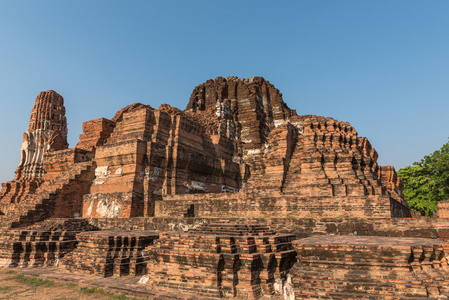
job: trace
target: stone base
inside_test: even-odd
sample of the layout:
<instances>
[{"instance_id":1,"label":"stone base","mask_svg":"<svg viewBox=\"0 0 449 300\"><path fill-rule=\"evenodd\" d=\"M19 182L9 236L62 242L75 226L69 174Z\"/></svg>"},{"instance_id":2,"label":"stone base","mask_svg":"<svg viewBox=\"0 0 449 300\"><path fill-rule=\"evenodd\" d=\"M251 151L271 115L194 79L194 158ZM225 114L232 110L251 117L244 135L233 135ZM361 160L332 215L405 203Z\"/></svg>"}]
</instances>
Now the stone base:
<instances>
[{"instance_id":1,"label":"stone base","mask_svg":"<svg viewBox=\"0 0 449 300\"><path fill-rule=\"evenodd\" d=\"M75 233L73 232L26 230L1 231L0 238L0 266L11 267L26 267L49 266L57 265L60 259L67 253L73 250L76 246Z\"/></svg>"},{"instance_id":2,"label":"stone base","mask_svg":"<svg viewBox=\"0 0 449 300\"><path fill-rule=\"evenodd\" d=\"M76 249L65 257L61 262L62 267L69 271L78 273L91 274L103 277L115 276L142 275L146 273L146 264L148 259L143 251L144 248L153 243L154 240L158 238L159 234L151 232L118 230L116 231L108 231L83 232L75 235L79 243Z\"/></svg>"},{"instance_id":3,"label":"stone base","mask_svg":"<svg viewBox=\"0 0 449 300\"><path fill-rule=\"evenodd\" d=\"M432 239L348 236L316 236L298 240L293 243L298 255L298 261L291 270L289 275L292 279L296 299L424 299L430 297L449 296L449 269L447 257L449 253L449 245L440 240Z\"/></svg>"},{"instance_id":4,"label":"stone base","mask_svg":"<svg viewBox=\"0 0 449 300\"><path fill-rule=\"evenodd\" d=\"M201 226L187 232L180 232L164 233L154 245L146 248L150 261L148 265L148 279L147 286L152 289L171 290L178 290L184 293L215 298L228 297L258 298L264 295L273 295L276 283L281 285L285 281L287 272L295 261L295 253L290 242L296 238L292 235L278 235L267 227L234 223L218 223Z\"/></svg>"}]
</instances>

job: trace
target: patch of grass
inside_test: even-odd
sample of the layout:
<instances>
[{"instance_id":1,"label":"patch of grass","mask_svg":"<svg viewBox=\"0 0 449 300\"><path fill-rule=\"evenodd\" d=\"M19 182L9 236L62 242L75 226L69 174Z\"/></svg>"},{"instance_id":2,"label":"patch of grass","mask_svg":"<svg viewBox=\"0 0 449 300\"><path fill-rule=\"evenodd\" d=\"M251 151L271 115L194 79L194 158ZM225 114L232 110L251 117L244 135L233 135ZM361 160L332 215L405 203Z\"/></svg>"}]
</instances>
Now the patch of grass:
<instances>
[{"instance_id":1,"label":"patch of grass","mask_svg":"<svg viewBox=\"0 0 449 300\"><path fill-rule=\"evenodd\" d=\"M6 271L6 274L12 274L17 273L13 270L10 270Z\"/></svg>"},{"instance_id":2,"label":"patch of grass","mask_svg":"<svg viewBox=\"0 0 449 300\"><path fill-rule=\"evenodd\" d=\"M19 294L19 292L15 292L13 293L8 295L5 299L15 299Z\"/></svg>"},{"instance_id":3,"label":"patch of grass","mask_svg":"<svg viewBox=\"0 0 449 300\"><path fill-rule=\"evenodd\" d=\"M89 294L97 293L107 297L111 299L128 300L139 300L139 298L131 297L127 296L123 294L116 294L109 292L106 291L102 289L96 288L91 288L84 287L80 288L80 291L84 293Z\"/></svg>"},{"instance_id":4,"label":"patch of grass","mask_svg":"<svg viewBox=\"0 0 449 300\"><path fill-rule=\"evenodd\" d=\"M133 297L134 298L131 298L125 295L121 294L114 294L113 296L112 294L112 299L126 300L133 299L137 299Z\"/></svg>"},{"instance_id":5,"label":"patch of grass","mask_svg":"<svg viewBox=\"0 0 449 300\"><path fill-rule=\"evenodd\" d=\"M72 282L68 282L67 281L66 286L70 288L76 287L79 285L76 283Z\"/></svg>"},{"instance_id":6,"label":"patch of grass","mask_svg":"<svg viewBox=\"0 0 449 300\"><path fill-rule=\"evenodd\" d=\"M126 300L139 300L139 298L138 298L127 296L123 294L116 294L104 291L102 291L102 295L106 296L111 299Z\"/></svg>"},{"instance_id":7,"label":"patch of grass","mask_svg":"<svg viewBox=\"0 0 449 300\"><path fill-rule=\"evenodd\" d=\"M17 291L13 292L10 294L5 297L7 298L0 298L3 299L17 299L17 297L18 297L22 294L26 294L34 289L35 288L31 288L21 291Z\"/></svg>"},{"instance_id":8,"label":"patch of grass","mask_svg":"<svg viewBox=\"0 0 449 300\"><path fill-rule=\"evenodd\" d=\"M26 276L22 274L18 274L20 275L17 275L13 278L20 282L29 286L39 286L50 287L54 285L54 281L50 280L44 279L37 277Z\"/></svg>"},{"instance_id":9,"label":"patch of grass","mask_svg":"<svg viewBox=\"0 0 449 300\"><path fill-rule=\"evenodd\" d=\"M121 294L117 294L111 293L101 289L95 288L91 288L84 287L80 288L80 291L87 294L92 294L97 293L107 297L110 299L129 300L139 300L139 298L131 297Z\"/></svg>"},{"instance_id":10,"label":"patch of grass","mask_svg":"<svg viewBox=\"0 0 449 300\"><path fill-rule=\"evenodd\" d=\"M92 294L100 291L98 290L100 289L94 288L92 288L82 287L81 286L80 291L87 294Z\"/></svg>"},{"instance_id":11,"label":"patch of grass","mask_svg":"<svg viewBox=\"0 0 449 300\"><path fill-rule=\"evenodd\" d=\"M0 289L1 292L6 292L10 290L12 287L10 286L4 286L0 287Z\"/></svg>"}]
</instances>

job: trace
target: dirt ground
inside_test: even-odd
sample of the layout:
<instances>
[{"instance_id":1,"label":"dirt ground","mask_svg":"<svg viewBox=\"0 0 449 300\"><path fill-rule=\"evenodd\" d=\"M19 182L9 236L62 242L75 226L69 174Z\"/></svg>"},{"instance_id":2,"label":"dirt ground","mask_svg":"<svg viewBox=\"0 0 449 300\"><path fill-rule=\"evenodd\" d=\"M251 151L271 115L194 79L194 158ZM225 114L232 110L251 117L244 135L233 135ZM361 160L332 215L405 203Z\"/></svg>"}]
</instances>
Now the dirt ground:
<instances>
[{"instance_id":1,"label":"dirt ground","mask_svg":"<svg viewBox=\"0 0 449 300\"><path fill-rule=\"evenodd\" d=\"M25 275L15 271L3 268L0 268L0 299L24 299L43 300L47 299L58 300L99 299L97 300L113 299L136 300L139 299L119 294L110 293L100 289L81 286L75 283L49 280Z\"/></svg>"}]
</instances>

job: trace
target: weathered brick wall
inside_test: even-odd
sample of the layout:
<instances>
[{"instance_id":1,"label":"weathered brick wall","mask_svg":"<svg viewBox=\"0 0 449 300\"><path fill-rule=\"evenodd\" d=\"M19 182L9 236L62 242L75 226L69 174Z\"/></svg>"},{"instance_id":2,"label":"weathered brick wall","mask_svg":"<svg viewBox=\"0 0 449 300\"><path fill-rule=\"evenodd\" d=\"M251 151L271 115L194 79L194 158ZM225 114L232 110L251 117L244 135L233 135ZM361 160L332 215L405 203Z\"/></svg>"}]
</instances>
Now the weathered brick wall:
<instances>
[{"instance_id":1,"label":"weathered brick wall","mask_svg":"<svg viewBox=\"0 0 449 300\"><path fill-rule=\"evenodd\" d=\"M403 201L403 196L402 192L404 187L404 184L401 178L397 176L397 174L393 166L382 166L379 170L379 177L381 181L382 185L386 187L388 191L392 198L399 202Z\"/></svg>"},{"instance_id":2,"label":"weathered brick wall","mask_svg":"<svg viewBox=\"0 0 449 300\"><path fill-rule=\"evenodd\" d=\"M85 204L83 211L85 217L117 217L124 218L138 216L148 216L154 214L154 201L164 194L182 194L196 191L212 193L221 192L226 189L235 190L239 184L240 169L238 164L232 161L232 150L234 146L226 137L206 135L202 126L188 118L183 112L166 105L161 106L158 110L142 105L133 105L120 111L118 117L114 117L117 123L109 137L103 145L97 145L94 159L97 165L95 173L96 177L93 183L89 194L84 197Z\"/></svg>"},{"instance_id":3,"label":"weathered brick wall","mask_svg":"<svg viewBox=\"0 0 449 300\"><path fill-rule=\"evenodd\" d=\"M115 122L104 118L96 119L84 122L82 126L83 130L83 134L80 135L79 138L80 139L76 146L77 149L82 149L88 151L92 151L99 145L103 144L109 136L113 130L115 126Z\"/></svg>"},{"instance_id":4,"label":"weathered brick wall","mask_svg":"<svg viewBox=\"0 0 449 300\"><path fill-rule=\"evenodd\" d=\"M93 157L93 154L87 151L81 150L82 149L70 148L72 149L60 150L61 151L48 152L44 154L44 168L45 172L44 179L46 181L52 180L58 176L63 172L69 169L72 165L76 163L81 162L91 161Z\"/></svg>"},{"instance_id":5,"label":"weathered brick wall","mask_svg":"<svg viewBox=\"0 0 449 300\"><path fill-rule=\"evenodd\" d=\"M200 114L206 113L210 111L216 112L220 119L220 124L219 128L213 128L218 134L222 133L230 137L234 137L242 141L242 143L237 144L237 151L240 156L251 158L263 154L262 148L271 127L281 125L289 116L297 114L294 111L290 110L283 100L280 91L262 77L254 77L246 79L234 77L217 77L216 79L210 80L195 87L191 95L189 103L186 107L186 111L191 111Z\"/></svg>"},{"instance_id":6,"label":"weathered brick wall","mask_svg":"<svg viewBox=\"0 0 449 300\"><path fill-rule=\"evenodd\" d=\"M293 234L299 237L307 237L315 235L349 235L372 236L407 237L437 238L449 242L449 220L433 219L390 219L392 218L378 219L338 218L254 218L181 218L167 217L165 218L141 218L119 219L109 219L105 218L97 219L88 219L91 224L102 229L113 229L156 230L162 231L185 230L199 226L205 223L212 223L218 220L229 220L229 222L248 222L248 224L254 224L265 225L278 232Z\"/></svg>"},{"instance_id":7,"label":"weathered brick wall","mask_svg":"<svg viewBox=\"0 0 449 300\"><path fill-rule=\"evenodd\" d=\"M365 237L360 236L317 236L293 241L298 260L290 271L290 276L296 299L326 299L416 299L441 298L445 299L449 292L448 281L449 276L447 256L449 249L449 245L439 240L418 238Z\"/></svg>"},{"instance_id":8,"label":"weathered brick wall","mask_svg":"<svg viewBox=\"0 0 449 300\"><path fill-rule=\"evenodd\" d=\"M43 220L54 217L73 217L75 212L79 212L81 205L82 195L88 192L93 178L93 165L92 161L73 164L53 179L46 181L37 189L35 194L27 194L23 201L16 203L11 203L5 208L4 215L0 215L0 228L6 228L24 226L28 226Z\"/></svg>"},{"instance_id":9,"label":"weathered brick wall","mask_svg":"<svg viewBox=\"0 0 449 300\"><path fill-rule=\"evenodd\" d=\"M447 219L449 219L449 200L445 201L442 201L437 203L437 214L438 218Z\"/></svg>"},{"instance_id":10,"label":"weathered brick wall","mask_svg":"<svg viewBox=\"0 0 449 300\"><path fill-rule=\"evenodd\" d=\"M77 243L74 232L66 231L15 230L9 231L0 231L0 266L5 267L27 267L54 266L61 257L75 248Z\"/></svg>"},{"instance_id":11,"label":"weathered brick wall","mask_svg":"<svg viewBox=\"0 0 449 300\"><path fill-rule=\"evenodd\" d=\"M104 277L114 276L118 277L131 275L132 276L142 275L146 273L147 258L143 253L144 248L152 243L159 237L157 233L133 231L107 230L105 231L91 231L78 233L76 237L78 244L75 250L69 253L61 261L61 268L74 272L85 274L93 274L97 276Z\"/></svg>"},{"instance_id":12,"label":"weathered brick wall","mask_svg":"<svg viewBox=\"0 0 449 300\"><path fill-rule=\"evenodd\" d=\"M390 205L391 217L396 218L409 218L413 217L412 212L407 202L403 199L397 199L401 201L402 202L399 202L395 200L391 196Z\"/></svg>"},{"instance_id":13,"label":"weathered brick wall","mask_svg":"<svg viewBox=\"0 0 449 300\"><path fill-rule=\"evenodd\" d=\"M54 208L51 218L71 218L76 214L81 216L83 204L83 195L88 194L94 177L94 167L90 165L85 171L81 172L74 170L72 174L67 174L68 178L75 175L74 179L69 179L64 185L62 190L55 195L53 202Z\"/></svg>"},{"instance_id":14,"label":"weathered brick wall","mask_svg":"<svg viewBox=\"0 0 449 300\"><path fill-rule=\"evenodd\" d=\"M238 193L212 194L196 194L170 195L164 196L162 201L156 201L155 216L182 216L193 208L194 217L231 217L235 216L248 217L298 217L302 218L317 217L366 217L370 218L407 217L408 208L386 196L375 195L367 196L327 197L313 197L297 196L291 193L282 193L269 190L258 194L242 192Z\"/></svg>"},{"instance_id":15,"label":"weathered brick wall","mask_svg":"<svg viewBox=\"0 0 449 300\"><path fill-rule=\"evenodd\" d=\"M140 193L131 192L127 193L115 192L109 193L97 193L84 195L83 202L82 216L87 218L92 217L125 218L129 218L137 216L143 216L142 212L144 208L143 199L143 195Z\"/></svg>"}]
</instances>

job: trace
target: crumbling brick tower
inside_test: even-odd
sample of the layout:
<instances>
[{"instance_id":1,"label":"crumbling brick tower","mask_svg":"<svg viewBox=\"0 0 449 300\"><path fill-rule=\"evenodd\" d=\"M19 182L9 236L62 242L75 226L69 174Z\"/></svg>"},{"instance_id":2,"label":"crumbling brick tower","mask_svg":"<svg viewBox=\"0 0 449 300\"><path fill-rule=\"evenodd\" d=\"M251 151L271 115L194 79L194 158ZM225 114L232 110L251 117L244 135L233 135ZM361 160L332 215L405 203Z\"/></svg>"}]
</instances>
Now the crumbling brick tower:
<instances>
[{"instance_id":1,"label":"crumbling brick tower","mask_svg":"<svg viewBox=\"0 0 449 300\"><path fill-rule=\"evenodd\" d=\"M24 134L22 146L20 150L21 159L16 171L16 175L13 180L3 184L0 193L0 227L4 228L24 226L53 217L73 217L75 212L80 212L82 195L88 192L92 179L90 175L92 171L92 162L86 150L68 149L67 136L67 123L65 115L64 99L54 91L49 90L40 93L37 97L31 113L29 127Z\"/></svg>"},{"instance_id":2,"label":"crumbling brick tower","mask_svg":"<svg viewBox=\"0 0 449 300\"><path fill-rule=\"evenodd\" d=\"M2 184L2 190L0 194L0 200L2 204L13 203L18 203L29 193L34 193L38 187L42 184L44 175L44 153L61 150L68 148L67 137L67 124L63 97L51 90L44 91L38 94L30 116L29 128L24 132L22 146L20 150L21 158L20 163L17 168L15 177L12 181Z\"/></svg>"}]
</instances>

